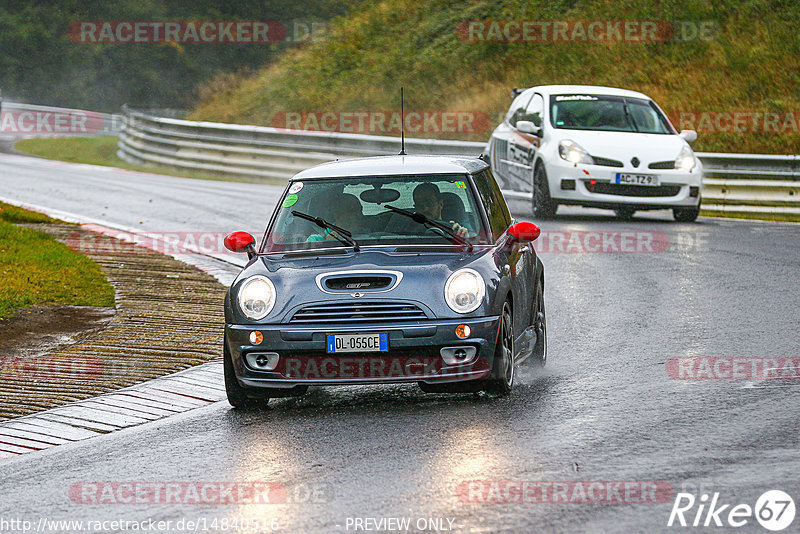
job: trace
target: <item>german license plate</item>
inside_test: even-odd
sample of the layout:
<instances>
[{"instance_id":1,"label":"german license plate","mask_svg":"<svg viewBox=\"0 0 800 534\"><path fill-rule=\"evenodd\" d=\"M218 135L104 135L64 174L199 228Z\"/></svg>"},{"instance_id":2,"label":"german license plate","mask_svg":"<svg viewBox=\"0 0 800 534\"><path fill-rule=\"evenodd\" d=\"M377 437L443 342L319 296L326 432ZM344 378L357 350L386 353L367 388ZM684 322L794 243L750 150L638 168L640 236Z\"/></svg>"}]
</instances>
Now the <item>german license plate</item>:
<instances>
[{"instance_id":1,"label":"german license plate","mask_svg":"<svg viewBox=\"0 0 800 534\"><path fill-rule=\"evenodd\" d=\"M383 352L388 351L388 334L384 333L378 333L374 334L349 334L327 335L327 352L332 353L355 352Z\"/></svg>"},{"instance_id":2,"label":"german license plate","mask_svg":"<svg viewBox=\"0 0 800 534\"><path fill-rule=\"evenodd\" d=\"M616 173L616 183L619 184L642 185L651 186L655 186L659 185L659 177L656 175L630 174L620 173Z\"/></svg>"}]
</instances>

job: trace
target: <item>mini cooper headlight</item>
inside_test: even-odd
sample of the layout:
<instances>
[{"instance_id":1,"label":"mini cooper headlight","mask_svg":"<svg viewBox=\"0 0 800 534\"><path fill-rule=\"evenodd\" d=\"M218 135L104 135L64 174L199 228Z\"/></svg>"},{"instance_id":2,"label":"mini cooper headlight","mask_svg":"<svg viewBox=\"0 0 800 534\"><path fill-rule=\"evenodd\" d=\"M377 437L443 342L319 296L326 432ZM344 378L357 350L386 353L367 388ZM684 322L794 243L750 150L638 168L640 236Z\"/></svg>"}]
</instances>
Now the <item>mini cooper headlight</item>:
<instances>
[{"instance_id":1,"label":"mini cooper headlight","mask_svg":"<svg viewBox=\"0 0 800 534\"><path fill-rule=\"evenodd\" d=\"M449 307L455 312L465 314L473 311L481 305L485 294L485 283L481 275L477 272L471 269L460 269L452 274L448 279L445 286L445 299Z\"/></svg>"},{"instance_id":2,"label":"mini cooper headlight","mask_svg":"<svg viewBox=\"0 0 800 534\"><path fill-rule=\"evenodd\" d=\"M265 276L258 275L250 277L240 287L238 295L238 300L240 308L247 317L254 320L259 320L265 317L272 309L275 303L276 297L276 291L273 283Z\"/></svg>"},{"instance_id":3,"label":"mini cooper headlight","mask_svg":"<svg viewBox=\"0 0 800 534\"><path fill-rule=\"evenodd\" d=\"M578 164L576 163L593 164L594 161L590 155L579 145L573 141L566 139L560 142L558 148L560 157L565 160L571 163Z\"/></svg>"},{"instance_id":4,"label":"mini cooper headlight","mask_svg":"<svg viewBox=\"0 0 800 534\"><path fill-rule=\"evenodd\" d=\"M695 159L694 155L692 151L688 146L684 146L675 161L675 169L686 171L691 171L695 166Z\"/></svg>"}]
</instances>

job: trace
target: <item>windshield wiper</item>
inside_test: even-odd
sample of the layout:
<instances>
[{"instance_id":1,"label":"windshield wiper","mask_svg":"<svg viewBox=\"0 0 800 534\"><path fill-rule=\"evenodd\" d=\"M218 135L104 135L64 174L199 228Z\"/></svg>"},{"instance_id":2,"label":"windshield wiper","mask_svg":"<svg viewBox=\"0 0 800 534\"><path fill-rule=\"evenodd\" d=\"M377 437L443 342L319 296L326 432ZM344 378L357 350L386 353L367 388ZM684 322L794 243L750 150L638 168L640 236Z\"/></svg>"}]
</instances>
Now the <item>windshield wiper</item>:
<instances>
[{"instance_id":1,"label":"windshield wiper","mask_svg":"<svg viewBox=\"0 0 800 534\"><path fill-rule=\"evenodd\" d=\"M350 231L335 225L319 217L316 217L297 211L292 210L292 215L311 221L321 228L330 230L332 235L341 242L353 247L355 253L361 249L357 242L353 239Z\"/></svg>"},{"instance_id":2,"label":"windshield wiper","mask_svg":"<svg viewBox=\"0 0 800 534\"><path fill-rule=\"evenodd\" d=\"M623 101L623 109L629 124L632 126L635 132L639 132L639 130L628 109L627 101Z\"/></svg>"},{"instance_id":3,"label":"windshield wiper","mask_svg":"<svg viewBox=\"0 0 800 534\"><path fill-rule=\"evenodd\" d=\"M466 238L455 233L451 228L444 224L430 218L418 212L413 212L386 204L383 206L392 211L410 218L414 221L429 228L434 227L442 231L452 238L467 246L468 251L473 251L473 244Z\"/></svg>"}]
</instances>

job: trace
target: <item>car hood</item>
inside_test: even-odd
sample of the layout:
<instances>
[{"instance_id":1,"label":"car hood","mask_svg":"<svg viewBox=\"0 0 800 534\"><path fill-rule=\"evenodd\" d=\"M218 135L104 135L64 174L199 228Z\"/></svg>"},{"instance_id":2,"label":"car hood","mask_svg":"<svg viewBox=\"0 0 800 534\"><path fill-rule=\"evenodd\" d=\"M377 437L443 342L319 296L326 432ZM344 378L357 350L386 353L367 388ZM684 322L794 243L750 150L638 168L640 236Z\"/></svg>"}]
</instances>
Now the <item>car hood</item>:
<instances>
[{"instance_id":1,"label":"car hood","mask_svg":"<svg viewBox=\"0 0 800 534\"><path fill-rule=\"evenodd\" d=\"M431 317L457 316L446 304L444 297L444 286L448 278L454 271L467 266L481 273L489 289L497 277L491 247L476 247L472 252L460 251L434 252L415 252L410 248L406 251L394 251L390 249L363 249L357 253L294 256L277 254L260 256L244 269L232 286L233 293L245 278L258 274L266 275L275 285L277 297L273 311L262 321L267 323L286 322L300 307L317 303L336 301L354 301L352 293L361 292L360 300L399 300L416 302ZM401 281L389 291L362 291L356 290L333 294L324 292L317 284L317 276L342 271L395 271L403 274Z\"/></svg>"},{"instance_id":2,"label":"car hood","mask_svg":"<svg viewBox=\"0 0 800 534\"><path fill-rule=\"evenodd\" d=\"M645 165L640 164L639 168L647 168L648 163L672 160L676 159L683 147L687 145L686 141L678 135L668 134L650 134L623 132L602 132L579 130L559 130L559 139L569 139L577 143L593 156L614 159L622 162L629 168L631 158L636 157Z\"/></svg>"}]
</instances>

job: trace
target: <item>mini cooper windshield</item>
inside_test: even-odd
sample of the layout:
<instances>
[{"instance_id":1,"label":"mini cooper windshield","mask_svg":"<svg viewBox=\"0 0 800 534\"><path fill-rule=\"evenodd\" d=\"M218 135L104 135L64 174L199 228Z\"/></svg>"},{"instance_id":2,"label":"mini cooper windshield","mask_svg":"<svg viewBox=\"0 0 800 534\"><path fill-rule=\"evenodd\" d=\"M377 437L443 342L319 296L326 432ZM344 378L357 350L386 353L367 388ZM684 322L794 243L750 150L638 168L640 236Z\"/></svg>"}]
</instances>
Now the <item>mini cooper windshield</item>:
<instances>
[{"instance_id":1,"label":"mini cooper windshield","mask_svg":"<svg viewBox=\"0 0 800 534\"><path fill-rule=\"evenodd\" d=\"M675 133L669 127L667 122L652 102L643 99L626 97L582 94L556 95L551 97L551 121L554 127L564 129L630 132L657 134L668 134Z\"/></svg>"},{"instance_id":2,"label":"mini cooper windshield","mask_svg":"<svg viewBox=\"0 0 800 534\"><path fill-rule=\"evenodd\" d=\"M342 247L360 248L371 245L449 245L464 247L487 243L483 218L476 202L471 182L467 175L404 175L400 176L330 178L294 181L290 184L267 233L262 253Z\"/></svg>"}]
</instances>

